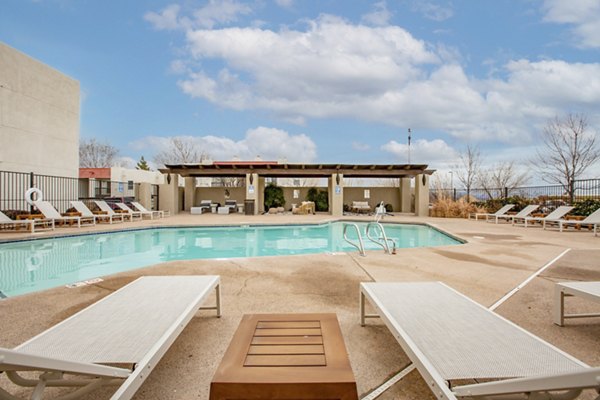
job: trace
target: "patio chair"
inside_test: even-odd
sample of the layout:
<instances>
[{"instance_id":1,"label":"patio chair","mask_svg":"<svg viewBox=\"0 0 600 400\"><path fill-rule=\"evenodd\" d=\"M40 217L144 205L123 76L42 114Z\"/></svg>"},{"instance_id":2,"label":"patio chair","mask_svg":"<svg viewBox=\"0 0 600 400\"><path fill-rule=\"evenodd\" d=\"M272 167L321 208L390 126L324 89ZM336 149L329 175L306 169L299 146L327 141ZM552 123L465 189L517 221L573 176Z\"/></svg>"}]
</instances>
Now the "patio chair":
<instances>
[{"instance_id":1,"label":"patio chair","mask_svg":"<svg viewBox=\"0 0 600 400\"><path fill-rule=\"evenodd\" d=\"M438 399L477 398L516 398L514 394L527 394L531 398L553 398L544 393L559 391L561 399L572 399L577 397L582 390L589 388L600 390L600 368L591 368L585 364L440 282L402 282L384 283L360 283L360 303L361 325L365 326L365 318L380 316ZM377 315L365 315L365 298L376 308ZM464 385L464 380L480 380L487 382Z\"/></svg>"},{"instance_id":2,"label":"patio chair","mask_svg":"<svg viewBox=\"0 0 600 400\"><path fill-rule=\"evenodd\" d=\"M143 205L138 202L131 202L132 205L139 211L143 213L152 213L153 216L156 216L160 218L164 218L165 215L165 211L161 210L147 210ZM169 213L169 211L166 212Z\"/></svg>"},{"instance_id":3,"label":"patio chair","mask_svg":"<svg viewBox=\"0 0 600 400\"><path fill-rule=\"evenodd\" d=\"M525 227L532 226L532 223L538 222L542 223L542 226L545 227L546 222L557 222L561 220L565 215L571 211L575 207L569 206L560 206L552 212L545 217L526 217L521 220L524 221L520 224L515 220L513 220L513 225L522 225Z\"/></svg>"},{"instance_id":4,"label":"patio chair","mask_svg":"<svg viewBox=\"0 0 600 400\"><path fill-rule=\"evenodd\" d=\"M54 220L50 219L39 219L17 220L13 220L6 215L0 211L0 231L7 229L15 230L20 227L24 227L28 229L31 233L35 233L36 227L38 231L45 230L55 230Z\"/></svg>"},{"instance_id":5,"label":"patio chair","mask_svg":"<svg viewBox=\"0 0 600 400\"><path fill-rule=\"evenodd\" d=\"M593 227L595 237L597 234L597 229L600 224L600 208L582 220L569 220L561 219L557 221L549 221L548 225L558 225L560 233L563 231L563 227L571 225L592 225ZM546 229L546 224L544 224L544 229Z\"/></svg>"},{"instance_id":6,"label":"patio chair","mask_svg":"<svg viewBox=\"0 0 600 400\"><path fill-rule=\"evenodd\" d=\"M495 212L493 213L472 213L469 215L469 219L474 216L477 221L481 215L482 216L486 218L486 222L488 219L488 217L495 217L500 215L504 215L511 209L516 205L513 204L507 204Z\"/></svg>"},{"instance_id":7,"label":"patio chair","mask_svg":"<svg viewBox=\"0 0 600 400\"><path fill-rule=\"evenodd\" d=\"M71 206L77 210L82 216L82 217L86 217L95 218L96 222L106 221L110 224L114 223L113 222L113 215L107 215L109 214L101 215L97 215L92 212L82 201L71 201ZM123 221L121 217L120 222Z\"/></svg>"},{"instance_id":8,"label":"patio chair","mask_svg":"<svg viewBox=\"0 0 600 400\"><path fill-rule=\"evenodd\" d=\"M199 205L198 208L200 208L200 214L204 214L206 212L211 212L212 206L212 200L201 200Z\"/></svg>"},{"instance_id":9,"label":"patio chair","mask_svg":"<svg viewBox=\"0 0 600 400\"><path fill-rule=\"evenodd\" d=\"M63 398L73 398L81 396L105 384L121 384L111 399L130 399L199 309L212 309L220 316L220 276L146 276L138 279L63 321L12 350L0 348L0 371L4 371L9 379L17 385L35 388L32 398L41 399L45 387L73 387L78 388ZM199 307L215 289L216 295L216 305L211 307ZM39 378L22 377L19 372L40 371ZM9 393L0 387L0 398L11 399Z\"/></svg>"},{"instance_id":10,"label":"patio chair","mask_svg":"<svg viewBox=\"0 0 600 400\"><path fill-rule=\"evenodd\" d=\"M579 296L597 303L600 303L600 281L596 281L594 282L566 282L556 283L555 288L554 315L554 323L560 326L564 326L564 319L571 318L577 318L600 317L600 313L565 314L564 305L564 298L571 296Z\"/></svg>"},{"instance_id":11,"label":"patio chair","mask_svg":"<svg viewBox=\"0 0 600 400\"><path fill-rule=\"evenodd\" d=\"M235 200L225 200L225 202L224 206L230 208L230 213L236 213L237 211L237 201Z\"/></svg>"},{"instance_id":12,"label":"patio chair","mask_svg":"<svg viewBox=\"0 0 600 400\"><path fill-rule=\"evenodd\" d=\"M117 207L123 211L131 216L132 220L136 218L138 218L142 221L144 215L146 215L150 217L150 219L153 219L153 214L148 212L144 213L140 211L135 211L133 210L124 203L120 202L116 202L118 203L115 203Z\"/></svg>"},{"instance_id":13,"label":"patio chair","mask_svg":"<svg viewBox=\"0 0 600 400\"><path fill-rule=\"evenodd\" d=\"M70 224L76 222L79 229L82 223L86 223L91 225L95 225L95 218L91 217L77 216L63 216L56 210L52 204L47 201L37 201L33 203L37 209L43 214L45 218L54 220L55 225L57 221L63 223L67 222Z\"/></svg>"},{"instance_id":14,"label":"patio chair","mask_svg":"<svg viewBox=\"0 0 600 400\"><path fill-rule=\"evenodd\" d=\"M100 211L105 213L106 215L110 215L114 221L119 221L123 222L127 217L132 222L132 215L127 213L116 213L112 208L106 201L102 200L92 200L100 210Z\"/></svg>"},{"instance_id":15,"label":"patio chair","mask_svg":"<svg viewBox=\"0 0 600 400\"><path fill-rule=\"evenodd\" d=\"M496 215L494 219L496 224L500 221L498 220L505 219L509 221L507 222L512 222L516 219L522 219L527 217L534 211L539 208L539 205L528 205L522 210L514 215L510 215L506 214L502 215ZM486 222L491 220L486 218Z\"/></svg>"}]
</instances>

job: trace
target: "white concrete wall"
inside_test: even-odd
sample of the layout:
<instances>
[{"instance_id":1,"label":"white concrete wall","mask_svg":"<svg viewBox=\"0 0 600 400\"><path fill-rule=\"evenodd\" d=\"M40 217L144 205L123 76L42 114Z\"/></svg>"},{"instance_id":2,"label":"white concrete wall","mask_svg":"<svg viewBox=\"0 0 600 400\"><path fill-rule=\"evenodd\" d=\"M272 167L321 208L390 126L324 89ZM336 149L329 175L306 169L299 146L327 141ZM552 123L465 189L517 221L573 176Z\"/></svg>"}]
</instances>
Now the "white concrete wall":
<instances>
[{"instance_id":1,"label":"white concrete wall","mask_svg":"<svg viewBox=\"0 0 600 400\"><path fill-rule=\"evenodd\" d=\"M79 82L1 42L0 44L0 170L23 172L70 177L78 177L79 157L80 91Z\"/></svg>"},{"instance_id":2,"label":"white concrete wall","mask_svg":"<svg viewBox=\"0 0 600 400\"><path fill-rule=\"evenodd\" d=\"M142 183L161 184L165 183L164 176L161 172L157 171L149 171L133 169L128 169L120 167L111 167L111 181L125 182L132 181L135 183Z\"/></svg>"}]
</instances>

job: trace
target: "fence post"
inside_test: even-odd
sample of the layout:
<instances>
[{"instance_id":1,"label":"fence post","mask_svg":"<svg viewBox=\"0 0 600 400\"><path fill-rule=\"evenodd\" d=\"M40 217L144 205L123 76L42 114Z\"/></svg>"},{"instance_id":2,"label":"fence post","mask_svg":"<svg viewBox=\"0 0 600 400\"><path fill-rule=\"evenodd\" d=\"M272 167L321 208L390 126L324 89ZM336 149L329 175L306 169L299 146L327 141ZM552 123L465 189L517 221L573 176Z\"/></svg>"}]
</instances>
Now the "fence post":
<instances>
[{"instance_id":1,"label":"fence post","mask_svg":"<svg viewBox=\"0 0 600 400\"><path fill-rule=\"evenodd\" d=\"M34 173L32 172L30 172L30 181L29 188L33 188L34 186ZM32 205L30 205L30 214L33 214L34 212L34 206Z\"/></svg>"}]
</instances>

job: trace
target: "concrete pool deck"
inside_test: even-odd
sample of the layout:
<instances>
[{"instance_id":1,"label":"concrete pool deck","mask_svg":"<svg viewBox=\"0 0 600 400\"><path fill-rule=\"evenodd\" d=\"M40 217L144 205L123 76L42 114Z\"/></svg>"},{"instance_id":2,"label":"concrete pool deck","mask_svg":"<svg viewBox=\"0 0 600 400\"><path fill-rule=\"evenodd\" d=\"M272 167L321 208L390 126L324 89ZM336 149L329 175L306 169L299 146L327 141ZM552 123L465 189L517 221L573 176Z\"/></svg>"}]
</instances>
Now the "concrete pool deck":
<instances>
[{"instance_id":1,"label":"concrete pool deck","mask_svg":"<svg viewBox=\"0 0 600 400\"><path fill-rule=\"evenodd\" d=\"M385 222L408 222L427 223L467 241L465 245L430 248L401 249L394 255L386 255L381 251L368 251L365 258L354 252L332 255L324 254L278 257L177 261L108 276L98 284L70 289L62 287L0 301L2 320L0 346L12 348L142 275L193 274L219 274L222 280L223 318L216 319L211 312L201 311L190 323L134 397L138 399L208 399L210 381L244 313L335 312L338 316L361 397L369 393L406 366L410 362L381 320L371 319L365 328L359 326L358 287L362 281L442 281L484 305L490 306L540 268L567 250L572 249L497 309L498 313L592 366L600 366L600 319L569 320L563 329L552 323L553 286L555 282L600 280L600 238L589 231L557 231L457 219L425 218L398 215L386 218ZM192 215L183 213L166 219L111 225L104 224L89 228L58 228L53 234L70 234L147 226L312 223L333 220L329 215L265 215L259 216L202 214ZM385 392L379 399L434 399L416 370ZM571 297L566 306L581 312L597 311L599 306ZM107 399L115 389L103 388L84 398ZM32 235L1 233L0 239L28 238ZM3 374L0 378L0 387L11 387L6 378ZM348 219L370 221L372 217L352 217ZM581 398L594 398L589 392Z\"/></svg>"}]
</instances>

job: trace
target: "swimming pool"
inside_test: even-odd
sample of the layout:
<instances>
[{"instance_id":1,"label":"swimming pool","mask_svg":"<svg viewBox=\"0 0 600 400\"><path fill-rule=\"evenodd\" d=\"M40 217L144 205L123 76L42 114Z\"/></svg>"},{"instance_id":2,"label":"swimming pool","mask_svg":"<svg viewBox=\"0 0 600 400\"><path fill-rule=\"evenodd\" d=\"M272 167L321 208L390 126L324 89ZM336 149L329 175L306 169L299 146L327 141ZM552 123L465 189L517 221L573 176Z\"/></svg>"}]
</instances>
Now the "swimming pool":
<instances>
[{"instance_id":1,"label":"swimming pool","mask_svg":"<svg viewBox=\"0 0 600 400\"><path fill-rule=\"evenodd\" d=\"M164 262L179 260L274 256L335 252L357 252L343 238L343 221L316 225L197 227L173 228L153 228L97 234L88 234L58 238L32 240L0 244L0 296L7 297L32 292ZM384 224L387 236L395 241L397 248L423 247L460 244L461 242L433 228L424 225ZM384 251L372 242L364 240L365 248ZM357 223L363 232L367 223ZM356 238L350 230L347 236Z\"/></svg>"}]
</instances>

